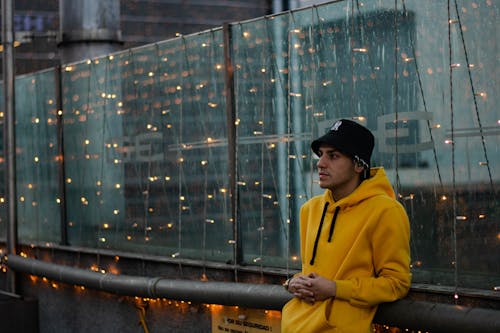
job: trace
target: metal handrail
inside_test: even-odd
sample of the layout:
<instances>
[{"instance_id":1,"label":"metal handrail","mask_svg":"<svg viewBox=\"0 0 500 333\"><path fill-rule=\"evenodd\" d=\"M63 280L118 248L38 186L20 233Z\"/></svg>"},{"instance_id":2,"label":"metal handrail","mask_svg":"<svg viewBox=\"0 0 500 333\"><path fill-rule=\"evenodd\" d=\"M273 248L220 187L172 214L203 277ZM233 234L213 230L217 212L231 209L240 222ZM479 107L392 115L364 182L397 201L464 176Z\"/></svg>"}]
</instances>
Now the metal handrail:
<instances>
[{"instance_id":1,"label":"metal handrail","mask_svg":"<svg viewBox=\"0 0 500 333\"><path fill-rule=\"evenodd\" d=\"M150 298L164 298L181 301L189 301L194 303L215 304L261 309L279 310L292 296L279 285L208 281L167 279L163 277L153 277L122 275L118 275L107 273L101 273L14 255L10 255L4 259L7 266L17 272L39 276L64 283L72 284L125 296L134 296ZM410 329L417 329L435 332L478 332L487 333L500 332L500 311L491 309L477 308L404 299L391 303L380 304L374 322L382 324Z\"/></svg>"}]
</instances>

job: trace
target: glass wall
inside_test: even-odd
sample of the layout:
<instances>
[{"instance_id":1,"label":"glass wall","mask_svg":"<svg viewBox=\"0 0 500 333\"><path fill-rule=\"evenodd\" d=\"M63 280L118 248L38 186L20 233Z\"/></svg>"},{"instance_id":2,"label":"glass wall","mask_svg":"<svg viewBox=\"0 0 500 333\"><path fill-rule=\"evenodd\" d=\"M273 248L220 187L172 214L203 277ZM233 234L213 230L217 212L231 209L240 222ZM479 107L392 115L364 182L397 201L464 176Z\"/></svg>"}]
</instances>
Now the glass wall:
<instances>
[{"instance_id":1,"label":"glass wall","mask_svg":"<svg viewBox=\"0 0 500 333\"><path fill-rule=\"evenodd\" d=\"M499 102L496 35L499 7L495 2L401 1L384 0L367 2L341 1L232 24L228 30L216 29L65 66L61 71L48 71L17 79L17 97L18 205L21 242L42 244L66 241L70 245L173 257L259 266L297 269L300 265L298 214L301 204L320 192L310 142L339 118L351 118L369 127L377 138L372 164L385 167L399 199L406 209L411 221L412 270L415 282L486 289L500 285L500 234L498 189L500 167L499 138L500 114L495 105ZM61 79L61 127L56 126L57 109L52 103L58 99L57 74ZM234 189L231 183L231 165L236 165ZM1 230L5 235L5 219L2 215ZM234 99L227 99L228 90L234 92ZM225 58L224 47L229 47L229 56Z\"/></svg>"},{"instance_id":2,"label":"glass wall","mask_svg":"<svg viewBox=\"0 0 500 333\"><path fill-rule=\"evenodd\" d=\"M61 203L62 199L59 178L60 167L62 159L60 153L60 145L57 97L57 73L54 69L18 77L15 82L16 98L15 116L16 148L16 172L15 177L17 185L17 214L18 236L25 244L44 244L59 243L61 239ZM1 174L2 178L1 199L0 233L5 240L7 224L7 210L6 195L7 189L5 175L6 170L4 148L7 144L2 142ZM4 114L2 105L1 119L4 126ZM3 84L1 96L3 102Z\"/></svg>"},{"instance_id":3,"label":"glass wall","mask_svg":"<svg viewBox=\"0 0 500 333\"><path fill-rule=\"evenodd\" d=\"M225 260L232 255L232 224L229 217L226 120L224 90L224 73L222 31L216 30L194 36L184 37L68 66L63 73L63 86L64 132L72 135L64 140L69 241L75 245L136 251L182 258L197 258L210 256L211 260Z\"/></svg>"}]
</instances>

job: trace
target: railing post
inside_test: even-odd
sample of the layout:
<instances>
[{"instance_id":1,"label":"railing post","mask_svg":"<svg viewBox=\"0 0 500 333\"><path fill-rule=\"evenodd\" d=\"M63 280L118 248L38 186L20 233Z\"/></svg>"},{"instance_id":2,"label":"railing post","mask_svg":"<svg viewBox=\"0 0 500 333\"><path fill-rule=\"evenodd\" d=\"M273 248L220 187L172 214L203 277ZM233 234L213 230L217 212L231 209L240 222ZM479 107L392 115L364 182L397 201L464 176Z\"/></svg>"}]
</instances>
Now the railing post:
<instances>
[{"instance_id":1,"label":"railing post","mask_svg":"<svg viewBox=\"0 0 500 333\"><path fill-rule=\"evenodd\" d=\"M55 71L55 86L56 92L57 114L57 133L58 155L58 187L60 204L60 241L61 245L69 245L67 234L67 219L66 204L65 167L64 144L64 127L62 85L62 69L60 65Z\"/></svg>"},{"instance_id":2,"label":"railing post","mask_svg":"<svg viewBox=\"0 0 500 333\"><path fill-rule=\"evenodd\" d=\"M233 250L233 263L235 266L242 262L242 247L240 233L240 227L238 222L237 209L238 196L237 189L237 162L236 125L236 111L234 89L234 70L232 62L231 52L232 38L230 23L223 24L224 44L225 77L226 107L228 147L228 157L229 187L229 192L231 215L231 220L233 224L233 239L234 243ZM235 280L237 281L237 271L235 267Z\"/></svg>"},{"instance_id":3,"label":"railing post","mask_svg":"<svg viewBox=\"0 0 500 333\"><path fill-rule=\"evenodd\" d=\"M14 49L14 39L13 22L14 2L11 0L2 0L1 4L2 8L2 33L3 55L3 73L4 95L4 110L5 114L4 123L4 137L3 137L6 166L6 172L5 183L7 187L6 198L8 212L7 239L7 254L16 254L17 248L17 218L16 185L16 151L15 128L15 72ZM7 289L12 293L16 293L16 279L14 271L9 270L7 277Z\"/></svg>"}]
</instances>

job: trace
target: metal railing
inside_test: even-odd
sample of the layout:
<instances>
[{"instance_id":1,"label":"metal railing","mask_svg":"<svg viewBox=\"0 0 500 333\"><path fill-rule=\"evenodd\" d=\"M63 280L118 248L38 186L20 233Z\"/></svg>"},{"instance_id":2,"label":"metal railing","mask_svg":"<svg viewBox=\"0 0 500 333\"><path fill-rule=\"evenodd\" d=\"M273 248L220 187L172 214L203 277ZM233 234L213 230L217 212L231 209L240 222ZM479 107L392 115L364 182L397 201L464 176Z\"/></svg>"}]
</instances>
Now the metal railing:
<instances>
[{"instance_id":1,"label":"metal railing","mask_svg":"<svg viewBox=\"0 0 500 333\"><path fill-rule=\"evenodd\" d=\"M4 258L6 265L11 269L20 273L42 276L48 279L125 296L132 296L152 298L164 298L195 303L216 304L260 309L279 310L292 296L279 285L207 281L179 280L156 277L104 274L88 270L61 265L11 254ZM375 319L376 323L398 327L435 332L480 332L484 333L493 332L500 332L500 311L480 308L476 308L404 299L391 303L384 303L379 306Z\"/></svg>"}]
</instances>

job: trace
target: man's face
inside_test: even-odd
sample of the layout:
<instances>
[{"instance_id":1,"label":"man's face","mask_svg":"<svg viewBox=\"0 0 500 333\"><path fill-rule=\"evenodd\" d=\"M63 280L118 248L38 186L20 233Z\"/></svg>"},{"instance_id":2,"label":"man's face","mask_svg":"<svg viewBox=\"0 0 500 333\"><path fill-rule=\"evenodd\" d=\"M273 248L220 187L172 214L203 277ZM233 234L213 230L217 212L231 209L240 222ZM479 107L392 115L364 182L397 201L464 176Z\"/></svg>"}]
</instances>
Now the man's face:
<instances>
[{"instance_id":1,"label":"man's face","mask_svg":"<svg viewBox=\"0 0 500 333\"><path fill-rule=\"evenodd\" d=\"M352 191L359 183L359 171L352 159L348 156L342 153L331 146L326 144L322 144L319 149L318 153L319 159L317 163L319 179L319 184L321 188L332 190L335 193L342 193Z\"/></svg>"}]
</instances>

